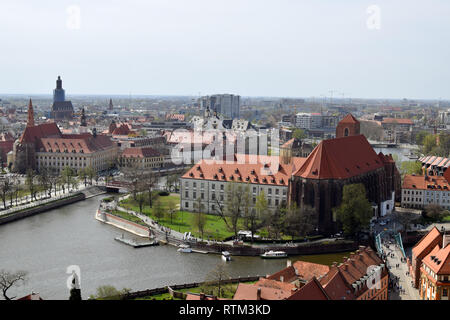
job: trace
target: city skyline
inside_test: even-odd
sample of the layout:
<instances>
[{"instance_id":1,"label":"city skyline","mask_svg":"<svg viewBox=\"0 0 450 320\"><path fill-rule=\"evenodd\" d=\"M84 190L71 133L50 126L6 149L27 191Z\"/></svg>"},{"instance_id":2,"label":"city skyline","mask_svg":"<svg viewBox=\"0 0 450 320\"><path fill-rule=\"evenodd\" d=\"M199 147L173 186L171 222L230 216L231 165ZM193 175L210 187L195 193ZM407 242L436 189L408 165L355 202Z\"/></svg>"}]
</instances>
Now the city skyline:
<instances>
[{"instance_id":1,"label":"city skyline","mask_svg":"<svg viewBox=\"0 0 450 320\"><path fill-rule=\"evenodd\" d=\"M0 93L5 94L48 94L54 83L54 78L59 75L64 79L68 95L107 95L192 96L228 93L256 97L316 97L390 99L449 99L445 85L450 79L450 69L446 61L450 47L442 38L450 31L446 18L450 10L450 4L435 0L432 6L414 1L380 1L376 3L351 1L334 5L330 0L312 4L293 1L231 1L225 2L196 0L188 3L174 0L169 2L115 1L78 2L60 1L57 6L46 0L37 7L29 1L18 3L6 1L0 5L0 34L3 40L3 57L0 67L4 76L0 80Z\"/></svg>"}]
</instances>

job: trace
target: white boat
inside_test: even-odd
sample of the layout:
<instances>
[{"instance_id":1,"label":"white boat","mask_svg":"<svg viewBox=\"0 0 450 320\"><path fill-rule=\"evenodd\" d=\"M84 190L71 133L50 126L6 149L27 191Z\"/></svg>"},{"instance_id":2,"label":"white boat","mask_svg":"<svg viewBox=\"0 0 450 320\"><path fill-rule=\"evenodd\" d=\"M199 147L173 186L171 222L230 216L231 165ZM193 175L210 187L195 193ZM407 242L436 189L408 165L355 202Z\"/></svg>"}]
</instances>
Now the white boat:
<instances>
[{"instance_id":1,"label":"white boat","mask_svg":"<svg viewBox=\"0 0 450 320\"><path fill-rule=\"evenodd\" d=\"M231 261L231 256L229 252L227 251L223 251L222 254L222 259L225 261Z\"/></svg>"},{"instance_id":2,"label":"white boat","mask_svg":"<svg viewBox=\"0 0 450 320\"><path fill-rule=\"evenodd\" d=\"M287 257L287 253L283 251L275 251L269 250L271 251L266 252L260 256L263 258L268 259L272 259L285 258Z\"/></svg>"},{"instance_id":3,"label":"white boat","mask_svg":"<svg viewBox=\"0 0 450 320\"><path fill-rule=\"evenodd\" d=\"M178 252L187 253L192 253L192 250L189 245L181 244L183 245L179 245L179 249L177 250Z\"/></svg>"}]
</instances>

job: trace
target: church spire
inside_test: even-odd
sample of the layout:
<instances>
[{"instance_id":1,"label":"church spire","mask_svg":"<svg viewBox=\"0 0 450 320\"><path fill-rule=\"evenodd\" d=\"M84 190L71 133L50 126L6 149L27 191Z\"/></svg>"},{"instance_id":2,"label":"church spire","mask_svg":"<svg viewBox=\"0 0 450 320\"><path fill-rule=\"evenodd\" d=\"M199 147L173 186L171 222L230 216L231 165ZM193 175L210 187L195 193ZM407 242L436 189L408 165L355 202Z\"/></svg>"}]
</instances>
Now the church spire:
<instances>
[{"instance_id":1,"label":"church spire","mask_svg":"<svg viewBox=\"0 0 450 320\"><path fill-rule=\"evenodd\" d=\"M34 112L32 104L32 101L30 97L28 108L28 114L27 127L33 127L35 126L34 121Z\"/></svg>"},{"instance_id":2,"label":"church spire","mask_svg":"<svg viewBox=\"0 0 450 320\"><path fill-rule=\"evenodd\" d=\"M87 125L86 121L85 110L83 106L81 114L80 126L86 127Z\"/></svg>"}]
</instances>

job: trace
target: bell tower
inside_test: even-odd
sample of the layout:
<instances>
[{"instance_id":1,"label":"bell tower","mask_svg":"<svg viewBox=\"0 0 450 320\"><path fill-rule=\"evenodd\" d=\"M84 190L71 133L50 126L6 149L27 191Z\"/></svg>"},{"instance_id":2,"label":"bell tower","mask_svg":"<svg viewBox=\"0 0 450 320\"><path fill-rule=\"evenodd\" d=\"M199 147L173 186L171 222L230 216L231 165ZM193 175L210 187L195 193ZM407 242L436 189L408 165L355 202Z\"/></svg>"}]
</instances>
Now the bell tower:
<instances>
[{"instance_id":1,"label":"bell tower","mask_svg":"<svg viewBox=\"0 0 450 320\"><path fill-rule=\"evenodd\" d=\"M353 115L349 114L341 120L338 124L336 128L336 138L339 138L349 136L353 136L360 135L360 123Z\"/></svg>"}]
</instances>

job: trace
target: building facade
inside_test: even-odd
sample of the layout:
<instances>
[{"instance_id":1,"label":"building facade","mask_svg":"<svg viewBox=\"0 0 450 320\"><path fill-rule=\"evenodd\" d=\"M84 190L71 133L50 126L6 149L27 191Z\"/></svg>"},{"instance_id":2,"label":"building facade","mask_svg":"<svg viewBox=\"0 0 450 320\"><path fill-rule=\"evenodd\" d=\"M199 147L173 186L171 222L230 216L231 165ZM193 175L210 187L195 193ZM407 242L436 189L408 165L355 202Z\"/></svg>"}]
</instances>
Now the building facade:
<instances>
[{"instance_id":1,"label":"building facade","mask_svg":"<svg viewBox=\"0 0 450 320\"><path fill-rule=\"evenodd\" d=\"M231 94L216 94L218 95L207 96L200 98L199 102L201 110L205 110L209 109L212 113L216 112L216 113L221 115L227 119L234 119L240 117L240 96Z\"/></svg>"},{"instance_id":2,"label":"building facade","mask_svg":"<svg viewBox=\"0 0 450 320\"><path fill-rule=\"evenodd\" d=\"M76 171L83 168L92 167L97 173L107 169L117 161L119 147L107 136L88 133L76 134L62 134L55 122L35 125L33 107L30 99L28 110L28 119L27 126L21 136L14 144L12 158L13 168L13 172L24 173L29 169L38 170L45 168L58 173L65 167L70 167Z\"/></svg>"}]
</instances>

